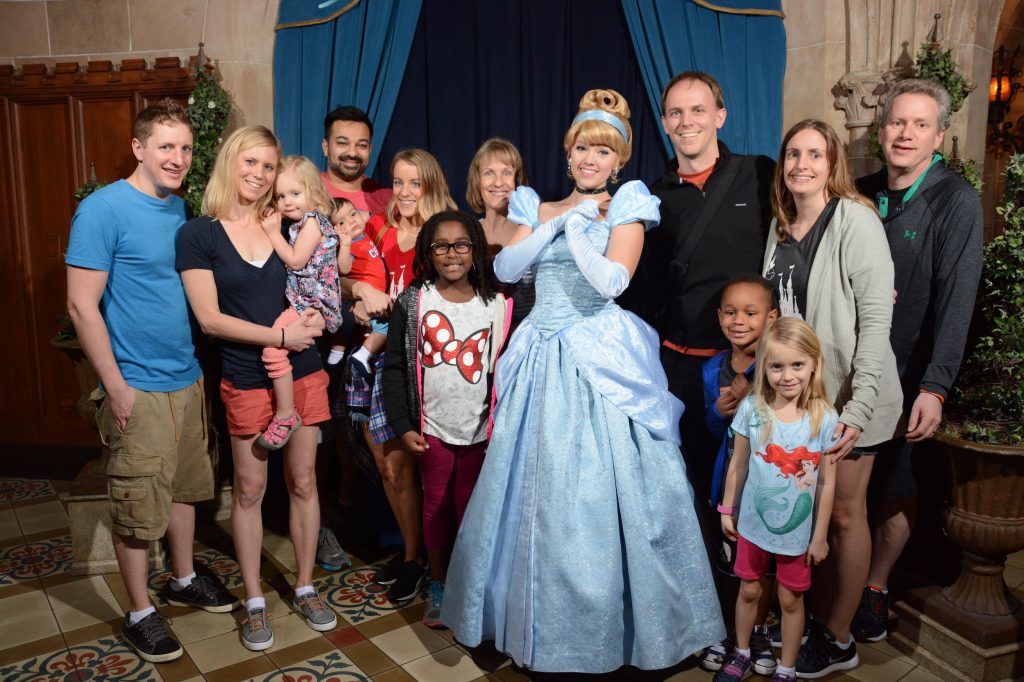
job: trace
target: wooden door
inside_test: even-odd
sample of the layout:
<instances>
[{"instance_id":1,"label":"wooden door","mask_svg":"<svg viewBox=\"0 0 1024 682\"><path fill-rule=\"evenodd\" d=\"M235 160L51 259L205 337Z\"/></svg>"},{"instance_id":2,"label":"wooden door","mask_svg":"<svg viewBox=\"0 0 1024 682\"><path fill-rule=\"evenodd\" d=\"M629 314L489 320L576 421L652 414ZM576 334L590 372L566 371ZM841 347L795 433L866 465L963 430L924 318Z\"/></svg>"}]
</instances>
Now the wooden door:
<instances>
[{"instance_id":1,"label":"wooden door","mask_svg":"<svg viewBox=\"0 0 1024 682\"><path fill-rule=\"evenodd\" d=\"M0 333L0 380L7 390L0 391L0 442L45 445L97 445L98 437L76 411L81 394L69 358L49 344L57 330L57 317L66 311L66 278L63 260L76 203L72 193L89 179L90 163L94 164L97 179L108 183L131 174L136 164L130 148L134 115L148 102L167 96L185 100L195 85L190 71L175 60L161 59L157 69L145 69L142 60L125 60L118 71L108 62L91 63L85 73L75 64L58 65L52 72L39 65L27 65L20 74L0 65L0 260L0 309L7 311L11 333Z\"/></svg>"}]
</instances>

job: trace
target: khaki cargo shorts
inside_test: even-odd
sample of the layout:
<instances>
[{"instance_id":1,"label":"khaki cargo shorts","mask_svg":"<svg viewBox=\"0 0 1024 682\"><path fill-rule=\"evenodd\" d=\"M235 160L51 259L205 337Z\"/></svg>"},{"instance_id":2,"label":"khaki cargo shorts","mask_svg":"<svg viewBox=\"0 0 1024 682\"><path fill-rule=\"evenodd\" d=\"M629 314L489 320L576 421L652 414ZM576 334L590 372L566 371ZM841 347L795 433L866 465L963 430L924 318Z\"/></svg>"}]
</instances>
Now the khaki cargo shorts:
<instances>
[{"instance_id":1,"label":"khaki cargo shorts","mask_svg":"<svg viewBox=\"0 0 1024 682\"><path fill-rule=\"evenodd\" d=\"M203 378L188 387L170 393L148 392L136 389L133 410L123 431L117 426L102 388L93 392L92 399L98 402L97 420L101 438L111 451L107 468L109 497L111 502L112 530L117 534L145 540L158 540L166 533L173 502L191 503L211 499L214 492L214 479L207 437L207 418Z\"/></svg>"}]
</instances>

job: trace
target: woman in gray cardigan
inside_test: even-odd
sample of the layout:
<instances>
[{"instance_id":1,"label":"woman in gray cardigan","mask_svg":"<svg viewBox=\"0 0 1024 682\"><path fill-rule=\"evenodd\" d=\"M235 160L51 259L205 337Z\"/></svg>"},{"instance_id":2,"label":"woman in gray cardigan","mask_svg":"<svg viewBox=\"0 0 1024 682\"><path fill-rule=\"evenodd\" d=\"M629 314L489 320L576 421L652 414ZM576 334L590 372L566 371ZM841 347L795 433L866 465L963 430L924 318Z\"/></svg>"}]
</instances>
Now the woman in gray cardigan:
<instances>
[{"instance_id":1,"label":"woman in gray cardigan","mask_svg":"<svg viewBox=\"0 0 1024 682\"><path fill-rule=\"evenodd\" d=\"M874 446L892 438L899 427L902 399L895 359L889 340L893 301L893 266L884 230L872 203L856 192L843 146L829 124L809 119L792 126L784 138L771 192L775 216L763 263L764 274L779 292L782 314L801 317L811 325L819 337L825 359L824 372L828 393L841 417L830 454L839 461L830 536L836 580L831 607L814 613L827 617L826 628L814 628L798 659L797 672L821 675L858 666L859 661L850 633L850 623L857 607L869 567L871 540L867 519L866 494L875 453Z\"/></svg>"}]
</instances>

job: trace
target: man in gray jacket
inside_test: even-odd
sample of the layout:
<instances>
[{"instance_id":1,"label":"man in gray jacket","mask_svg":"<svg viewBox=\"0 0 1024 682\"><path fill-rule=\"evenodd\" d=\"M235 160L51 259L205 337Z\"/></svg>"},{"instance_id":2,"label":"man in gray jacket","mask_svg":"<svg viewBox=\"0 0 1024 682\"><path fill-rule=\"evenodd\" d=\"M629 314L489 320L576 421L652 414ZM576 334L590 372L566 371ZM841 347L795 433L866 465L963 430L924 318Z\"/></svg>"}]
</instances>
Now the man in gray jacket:
<instances>
[{"instance_id":1,"label":"man in gray jacket","mask_svg":"<svg viewBox=\"0 0 1024 682\"><path fill-rule=\"evenodd\" d=\"M936 151L941 147L948 120L950 100L947 91L935 82L915 79L898 82L886 97L878 136L886 162L884 170L859 180L859 191L875 201L883 221L895 269L895 302L890 339L897 361L908 422L906 436L882 446L872 480L877 497L873 511L877 521L870 572L852 630L860 641L878 641L885 638L888 609L887 583L891 570L909 538L917 513L913 444L929 439L941 423L943 404L958 373L973 312L983 257L983 216L978 192L944 164Z\"/></svg>"}]
</instances>

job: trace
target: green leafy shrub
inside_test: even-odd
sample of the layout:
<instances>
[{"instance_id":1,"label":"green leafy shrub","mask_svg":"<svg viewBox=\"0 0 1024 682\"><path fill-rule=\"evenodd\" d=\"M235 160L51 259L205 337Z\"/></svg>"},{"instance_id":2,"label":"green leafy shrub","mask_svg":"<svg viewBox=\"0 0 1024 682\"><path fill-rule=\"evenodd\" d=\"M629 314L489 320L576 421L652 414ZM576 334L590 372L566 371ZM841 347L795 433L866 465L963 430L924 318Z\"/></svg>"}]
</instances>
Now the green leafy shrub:
<instances>
[{"instance_id":1,"label":"green leafy shrub","mask_svg":"<svg viewBox=\"0 0 1024 682\"><path fill-rule=\"evenodd\" d=\"M953 58L951 50L942 50L929 43L922 43L917 56L918 78L933 80L942 85L948 92L950 96L950 114L955 113L961 108L968 93L966 79L961 75Z\"/></svg>"},{"instance_id":2,"label":"green leafy shrub","mask_svg":"<svg viewBox=\"0 0 1024 682\"><path fill-rule=\"evenodd\" d=\"M184 182L186 190L184 198L195 216L201 215L202 197L211 174L222 134L227 124L232 107L229 97L213 75L202 69L197 78L197 85L189 98L187 111L193 127L194 137L192 166Z\"/></svg>"},{"instance_id":3,"label":"green leafy shrub","mask_svg":"<svg viewBox=\"0 0 1024 682\"><path fill-rule=\"evenodd\" d=\"M1024 445L1024 154L1015 154L1006 166L1004 202L997 210L1005 221L1005 231L986 246L976 317L979 333L975 344L967 356L950 400L948 411L948 430L963 438L980 442Z\"/></svg>"}]
</instances>

